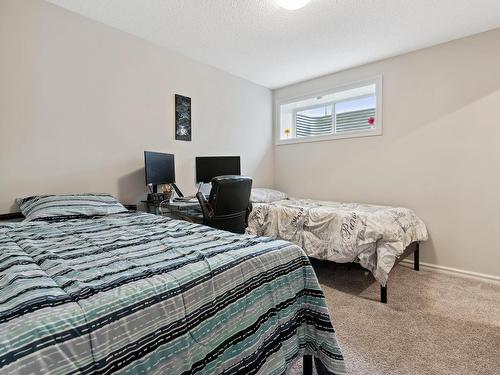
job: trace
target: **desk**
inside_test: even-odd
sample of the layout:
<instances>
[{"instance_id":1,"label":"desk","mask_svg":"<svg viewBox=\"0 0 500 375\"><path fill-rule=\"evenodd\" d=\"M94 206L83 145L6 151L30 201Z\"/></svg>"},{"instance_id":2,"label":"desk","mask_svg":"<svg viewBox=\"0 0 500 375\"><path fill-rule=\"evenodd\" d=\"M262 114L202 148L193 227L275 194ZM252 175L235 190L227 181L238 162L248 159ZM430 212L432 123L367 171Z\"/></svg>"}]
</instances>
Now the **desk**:
<instances>
[{"instance_id":1,"label":"desk","mask_svg":"<svg viewBox=\"0 0 500 375\"><path fill-rule=\"evenodd\" d=\"M163 202L160 207L161 202L157 201L141 201L145 208L144 211L150 213L158 215L167 216L176 219L184 220L196 223L202 223L203 219L201 208L199 202L189 202L183 201Z\"/></svg>"}]
</instances>

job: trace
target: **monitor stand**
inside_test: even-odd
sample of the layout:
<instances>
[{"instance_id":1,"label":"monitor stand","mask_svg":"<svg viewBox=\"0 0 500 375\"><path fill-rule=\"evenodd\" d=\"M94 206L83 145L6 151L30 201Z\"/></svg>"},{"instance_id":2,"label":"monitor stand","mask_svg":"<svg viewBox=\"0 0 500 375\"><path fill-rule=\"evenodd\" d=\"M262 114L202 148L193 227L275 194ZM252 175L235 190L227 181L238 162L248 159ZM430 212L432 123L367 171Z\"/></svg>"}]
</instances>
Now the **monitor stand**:
<instances>
[{"instance_id":1,"label":"monitor stand","mask_svg":"<svg viewBox=\"0 0 500 375\"><path fill-rule=\"evenodd\" d=\"M170 184L174 190L176 194L179 198L183 198L184 196L182 192L180 190L175 183L172 183Z\"/></svg>"}]
</instances>

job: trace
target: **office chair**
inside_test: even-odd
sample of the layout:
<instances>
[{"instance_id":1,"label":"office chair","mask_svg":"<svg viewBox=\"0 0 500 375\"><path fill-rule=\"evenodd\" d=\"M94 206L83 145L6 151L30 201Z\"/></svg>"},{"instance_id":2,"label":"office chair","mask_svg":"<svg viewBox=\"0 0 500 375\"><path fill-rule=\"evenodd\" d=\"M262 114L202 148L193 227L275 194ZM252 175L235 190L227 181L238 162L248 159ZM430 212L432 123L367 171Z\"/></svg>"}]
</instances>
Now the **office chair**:
<instances>
[{"instance_id":1,"label":"office chair","mask_svg":"<svg viewBox=\"0 0 500 375\"><path fill-rule=\"evenodd\" d=\"M252 209L250 201L250 196L252 184L252 179L248 177L232 175L214 177L211 182L212 186L208 201L206 200L204 195L200 191L196 195L201 206L203 214L203 224L207 225L214 228L229 231L235 233L245 233L248 221L248 216Z\"/></svg>"}]
</instances>

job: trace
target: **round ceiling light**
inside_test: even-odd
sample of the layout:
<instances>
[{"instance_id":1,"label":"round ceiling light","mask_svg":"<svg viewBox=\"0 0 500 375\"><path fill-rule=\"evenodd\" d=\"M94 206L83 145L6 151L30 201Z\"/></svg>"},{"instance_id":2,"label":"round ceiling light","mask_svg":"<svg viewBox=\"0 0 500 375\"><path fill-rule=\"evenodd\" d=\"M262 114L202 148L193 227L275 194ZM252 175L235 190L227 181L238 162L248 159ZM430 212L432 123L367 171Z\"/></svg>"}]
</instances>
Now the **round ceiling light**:
<instances>
[{"instance_id":1,"label":"round ceiling light","mask_svg":"<svg viewBox=\"0 0 500 375\"><path fill-rule=\"evenodd\" d=\"M310 0L277 0L278 5L285 9L290 10L295 10L299 9L303 7L308 4Z\"/></svg>"}]
</instances>

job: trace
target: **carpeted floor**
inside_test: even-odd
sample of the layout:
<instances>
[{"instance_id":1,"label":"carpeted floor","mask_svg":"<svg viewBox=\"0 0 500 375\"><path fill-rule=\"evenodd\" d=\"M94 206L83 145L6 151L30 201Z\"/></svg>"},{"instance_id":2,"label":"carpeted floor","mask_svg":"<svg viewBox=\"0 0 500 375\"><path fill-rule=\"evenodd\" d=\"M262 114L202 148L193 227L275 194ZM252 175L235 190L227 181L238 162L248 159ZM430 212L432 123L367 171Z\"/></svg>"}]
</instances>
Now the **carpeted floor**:
<instances>
[{"instance_id":1,"label":"carpeted floor","mask_svg":"<svg viewBox=\"0 0 500 375\"><path fill-rule=\"evenodd\" d=\"M486 282L429 271L415 271L400 264L391 273L388 286L388 305L379 303L379 286L371 275L362 271L326 262L314 262L313 264L326 297L334 325L350 374L368 374L372 375L441 374L465 375L480 374L500 374L500 283ZM290 371L294 375L302 374L301 361Z\"/></svg>"}]
</instances>

